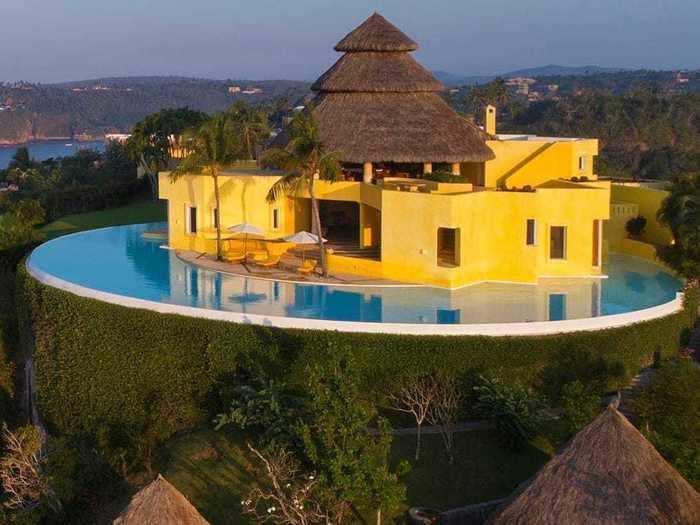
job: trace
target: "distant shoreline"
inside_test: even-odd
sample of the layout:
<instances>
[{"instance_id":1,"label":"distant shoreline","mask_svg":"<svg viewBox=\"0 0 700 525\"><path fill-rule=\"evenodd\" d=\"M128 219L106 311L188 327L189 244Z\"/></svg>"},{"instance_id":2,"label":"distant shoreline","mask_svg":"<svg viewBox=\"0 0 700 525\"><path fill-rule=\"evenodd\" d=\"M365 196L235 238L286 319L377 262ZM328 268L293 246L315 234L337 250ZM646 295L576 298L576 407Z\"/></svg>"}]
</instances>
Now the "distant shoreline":
<instances>
[{"instance_id":1,"label":"distant shoreline","mask_svg":"<svg viewBox=\"0 0 700 525\"><path fill-rule=\"evenodd\" d=\"M10 148L26 146L37 144L68 142L78 143L105 142L105 136L97 137L83 137L79 139L68 137L61 137L37 139L21 142L13 142L2 140L0 140L0 148Z\"/></svg>"}]
</instances>

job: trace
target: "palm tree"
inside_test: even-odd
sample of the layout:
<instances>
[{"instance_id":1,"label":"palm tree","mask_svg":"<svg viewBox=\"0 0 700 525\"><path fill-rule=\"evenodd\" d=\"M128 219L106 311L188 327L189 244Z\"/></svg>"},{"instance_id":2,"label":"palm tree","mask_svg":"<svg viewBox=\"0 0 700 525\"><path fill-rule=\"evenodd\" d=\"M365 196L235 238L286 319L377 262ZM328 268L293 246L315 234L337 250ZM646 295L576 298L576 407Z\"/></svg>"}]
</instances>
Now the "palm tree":
<instances>
[{"instance_id":1,"label":"palm tree","mask_svg":"<svg viewBox=\"0 0 700 525\"><path fill-rule=\"evenodd\" d=\"M221 224L220 215L220 192L218 180L220 171L233 164L241 158L241 145L240 138L230 117L222 112L214 115L200 127L185 133L182 139L189 153L169 176L172 182L187 174L203 174L212 177L214 184L217 260L222 260Z\"/></svg>"},{"instance_id":2,"label":"palm tree","mask_svg":"<svg viewBox=\"0 0 700 525\"><path fill-rule=\"evenodd\" d=\"M669 195L664 200L658 212L658 218L661 223L669 227L673 235L674 241L673 245L657 247L657 251L660 258L675 270L689 279L697 279L700 275L700 174L693 174L677 179L673 184Z\"/></svg>"},{"instance_id":3,"label":"palm tree","mask_svg":"<svg viewBox=\"0 0 700 525\"><path fill-rule=\"evenodd\" d=\"M314 182L318 179L334 181L340 172L340 164L335 152L327 152L320 138L318 126L313 116L313 108L309 108L297 114L290 124L290 141L286 149L271 149L266 152L264 158L265 164L281 168L286 174L275 183L269 191L267 197L267 202L274 202L285 196L299 194L305 190L310 194L312 211L312 231L318 238L322 273L325 278L328 274L326 251L323 242L319 206L315 193Z\"/></svg>"},{"instance_id":4,"label":"palm tree","mask_svg":"<svg viewBox=\"0 0 700 525\"><path fill-rule=\"evenodd\" d=\"M252 107L241 100L231 107L228 111L241 137L247 159L252 159L256 158L256 152L259 145L263 140L270 136L270 129L267 114L263 111Z\"/></svg>"}]
</instances>

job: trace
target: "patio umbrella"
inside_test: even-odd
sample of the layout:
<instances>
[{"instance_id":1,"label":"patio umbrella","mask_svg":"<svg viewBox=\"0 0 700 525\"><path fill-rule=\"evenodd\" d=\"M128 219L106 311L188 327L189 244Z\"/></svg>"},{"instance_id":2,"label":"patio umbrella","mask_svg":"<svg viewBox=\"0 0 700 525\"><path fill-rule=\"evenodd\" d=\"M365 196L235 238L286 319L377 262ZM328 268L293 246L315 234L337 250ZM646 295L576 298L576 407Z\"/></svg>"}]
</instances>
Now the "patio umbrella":
<instances>
[{"instance_id":1,"label":"patio umbrella","mask_svg":"<svg viewBox=\"0 0 700 525\"><path fill-rule=\"evenodd\" d=\"M291 242L300 245L314 245L318 244L318 236L314 234L310 233L306 231L301 231L283 238L284 241ZM306 251L302 250L302 263L304 262L305 256L305 252ZM327 240L322 237L322 242L327 242Z\"/></svg>"},{"instance_id":2,"label":"patio umbrella","mask_svg":"<svg viewBox=\"0 0 700 525\"><path fill-rule=\"evenodd\" d=\"M245 235L244 246L244 254L247 254L247 241L249 235L260 236L264 235L263 230L251 224L245 223L227 227L227 231L232 233Z\"/></svg>"}]
</instances>

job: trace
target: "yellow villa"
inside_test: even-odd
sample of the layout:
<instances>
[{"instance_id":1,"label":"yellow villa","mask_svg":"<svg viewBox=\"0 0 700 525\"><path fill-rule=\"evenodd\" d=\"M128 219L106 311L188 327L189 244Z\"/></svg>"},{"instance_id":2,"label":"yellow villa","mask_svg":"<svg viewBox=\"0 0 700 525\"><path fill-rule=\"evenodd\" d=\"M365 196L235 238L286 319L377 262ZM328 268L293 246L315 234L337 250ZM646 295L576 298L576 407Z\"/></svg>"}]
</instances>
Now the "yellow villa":
<instances>
[{"instance_id":1,"label":"yellow villa","mask_svg":"<svg viewBox=\"0 0 700 525\"><path fill-rule=\"evenodd\" d=\"M601 277L603 258L609 247L620 249L624 235L623 219L636 210L612 206L618 222L611 221L611 182L599 180L594 169L598 140L498 134L495 107L487 106L483 129L455 113L439 94L445 87L411 57L418 44L376 13L335 45L342 57L311 86L317 95L313 111L326 148L339 154L343 169L341 181L316 181L324 237L328 238L330 272L348 273L379 279L454 288L484 281L532 283L543 277ZM277 256L295 247L279 239L299 231L311 231L309 195L301 194L270 204L265 197L281 173L243 168L223 172L219 178L222 228L241 223L253 224L265 233L255 241L256 248ZM160 175L160 197L168 201L169 244L173 249L215 253L214 187L211 177L192 175L171 183L166 172ZM611 233L606 230L611 222L617 224Z\"/></svg>"}]
</instances>

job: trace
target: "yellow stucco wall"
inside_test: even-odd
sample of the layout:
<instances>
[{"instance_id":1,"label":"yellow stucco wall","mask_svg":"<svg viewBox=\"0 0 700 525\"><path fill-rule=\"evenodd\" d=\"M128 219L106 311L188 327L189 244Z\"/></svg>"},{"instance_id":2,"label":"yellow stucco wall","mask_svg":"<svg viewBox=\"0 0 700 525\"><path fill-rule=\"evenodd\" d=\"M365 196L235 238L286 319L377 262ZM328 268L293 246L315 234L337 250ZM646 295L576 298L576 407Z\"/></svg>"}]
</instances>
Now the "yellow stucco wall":
<instances>
[{"instance_id":1,"label":"yellow stucco wall","mask_svg":"<svg viewBox=\"0 0 700 525\"><path fill-rule=\"evenodd\" d=\"M567 179L584 176L592 180L597 179L593 169L594 158L598 153L598 141L593 139L584 139L565 141L549 141L544 140L492 140L486 142L494 153L496 158L485 163L485 180L487 188L504 186L521 188L526 185L536 186L550 180L562 178ZM579 170L579 157L585 158L583 169Z\"/></svg>"},{"instance_id":2,"label":"yellow stucco wall","mask_svg":"<svg viewBox=\"0 0 700 525\"><path fill-rule=\"evenodd\" d=\"M399 281L423 283L452 288L487 280L531 283L542 277L590 276L600 274L601 268L593 265L594 221L606 221L610 215L610 183L595 180L592 157L597 153L597 142L585 140L548 143L529 141L489 141L498 158L486 164L485 172L494 188L499 177L507 176L510 187L534 186L535 192L497 191L471 191L470 185L437 185L434 192L396 191L365 183L316 181L316 193L319 199L356 202L360 204L358 242L364 247L381 246L381 262L335 256L329 258L331 271L352 272ZM266 194L280 176L248 172L223 173L219 179L222 206L221 219L223 227L246 222L264 229L266 239L276 239L299 230L311 230L308 194L284 199L272 204L266 202ZM160 177L160 197L168 201L169 243L173 248L213 253L215 249L213 181L211 177L194 175L183 177L173 184L164 172ZM450 267L437 264L438 228L457 228L458 264ZM567 227L566 256L564 260L551 260L549 256L550 229L553 225ZM187 232L187 212L189 205L197 208L198 234L192 235ZM527 219L536 219L536 246L526 245ZM582 175L589 177L591 183L577 184L557 180ZM584 171L578 172L578 157L581 153L589 156ZM273 228L273 213L276 208L279 221L277 229Z\"/></svg>"},{"instance_id":3,"label":"yellow stucco wall","mask_svg":"<svg viewBox=\"0 0 700 525\"><path fill-rule=\"evenodd\" d=\"M625 184L613 184L611 198L613 203L631 203L637 205L637 214L644 216L647 220L647 224L645 230L640 239L645 242L653 244L668 245L672 240L672 236L671 231L657 220L657 213L660 208L663 201L669 194L666 190L635 184L627 183ZM623 226L623 236L626 237L626 233Z\"/></svg>"}]
</instances>

